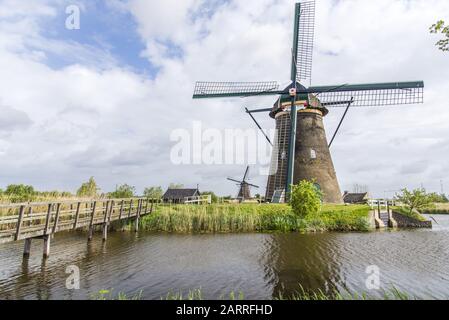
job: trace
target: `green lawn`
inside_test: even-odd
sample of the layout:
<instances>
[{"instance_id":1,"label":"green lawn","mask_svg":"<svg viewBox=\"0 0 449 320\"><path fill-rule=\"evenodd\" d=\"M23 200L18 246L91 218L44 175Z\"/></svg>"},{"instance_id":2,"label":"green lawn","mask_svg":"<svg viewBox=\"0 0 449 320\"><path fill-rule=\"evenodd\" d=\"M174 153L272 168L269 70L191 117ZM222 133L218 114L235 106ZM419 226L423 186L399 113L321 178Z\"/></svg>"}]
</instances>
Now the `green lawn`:
<instances>
[{"instance_id":1,"label":"green lawn","mask_svg":"<svg viewBox=\"0 0 449 320\"><path fill-rule=\"evenodd\" d=\"M262 204L217 204L206 206L185 205L161 206L151 215L144 217L141 223L144 230L180 233L219 233L242 232L308 232L331 231L369 231L368 215L370 210L368 206L324 205L319 213L302 218L297 217L288 205Z\"/></svg>"}]
</instances>

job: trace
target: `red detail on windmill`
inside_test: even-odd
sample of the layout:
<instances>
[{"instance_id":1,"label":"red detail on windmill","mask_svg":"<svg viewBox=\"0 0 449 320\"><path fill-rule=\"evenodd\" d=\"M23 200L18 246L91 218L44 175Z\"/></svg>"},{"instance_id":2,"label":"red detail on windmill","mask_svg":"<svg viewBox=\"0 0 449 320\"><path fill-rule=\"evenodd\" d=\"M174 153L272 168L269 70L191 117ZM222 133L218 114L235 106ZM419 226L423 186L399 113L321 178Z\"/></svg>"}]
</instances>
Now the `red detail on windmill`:
<instances>
[{"instance_id":1,"label":"red detail on windmill","mask_svg":"<svg viewBox=\"0 0 449 320\"><path fill-rule=\"evenodd\" d=\"M289 90L289 94L291 97L295 97L297 93L297 92L296 88L290 88Z\"/></svg>"}]
</instances>

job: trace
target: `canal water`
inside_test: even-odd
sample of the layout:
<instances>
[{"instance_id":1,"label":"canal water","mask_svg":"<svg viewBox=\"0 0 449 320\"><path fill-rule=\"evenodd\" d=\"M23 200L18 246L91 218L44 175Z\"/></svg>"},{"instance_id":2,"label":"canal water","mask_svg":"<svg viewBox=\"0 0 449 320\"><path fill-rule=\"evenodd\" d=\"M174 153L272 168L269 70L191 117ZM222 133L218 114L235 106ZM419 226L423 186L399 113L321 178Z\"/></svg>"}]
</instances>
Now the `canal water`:
<instances>
[{"instance_id":1,"label":"canal water","mask_svg":"<svg viewBox=\"0 0 449 320\"><path fill-rule=\"evenodd\" d=\"M52 241L52 251L49 259L42 261L42 242L37 240L33 243L31 256L27 261L22 261L23 242L0 245L0 299L89 299L101 289L112 289L132 295L142 291L142 299L159 299L169 292L187 292L191 289L201 288L205 298L217 299L232 292L243 292L246 299L269 299L282 293L288 294L298 289L300 284L307 289L362 291L374 296L380 296L382 291L393 287L421 298L449 298L449 216L433 216L437 221L432 230L383 231L367 233L275 234L186 235L116 232L110 234L107 242L103 243L99 233L89 245L83 232L57 234ZM369 290L366 286L368 266L378 266L381 290ZM80 290L70 290L66 288L67 268L79 267L80 275Z\"/></svg>"}]
</instances>

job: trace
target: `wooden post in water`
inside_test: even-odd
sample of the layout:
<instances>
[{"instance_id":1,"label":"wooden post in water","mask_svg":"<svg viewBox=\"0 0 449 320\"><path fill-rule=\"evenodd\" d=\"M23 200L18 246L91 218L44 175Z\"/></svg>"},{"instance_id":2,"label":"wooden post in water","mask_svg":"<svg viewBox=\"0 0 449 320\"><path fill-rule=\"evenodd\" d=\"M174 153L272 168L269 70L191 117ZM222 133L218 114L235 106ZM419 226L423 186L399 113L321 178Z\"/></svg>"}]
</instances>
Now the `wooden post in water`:
<instances>
[{"instance_id":1,"label":"wooden post in water","mask_svg":"<svg viewBox=\"0 0 449 320\"><path fill-rule=\"evenodd\" d=\"M52 204L49 204L48 207L46 219L44 232L43 235L47 235L50 222L51 218L52 208Z\"/></svg>"},{"instance_id":2,"label":"wooden post in water","mask_svg":"<svg viewBox=\"0 0 449 320\"><path fill-rule=\"evenodd\" d=\"M108 224L110 224L112 217L114 213L114 211L115 201L113 200L112 199L111 204L108 217Z\"/></svg>"},{"instance_id":3,"label":"wooden post in water","mask_svg":"<svg viewBox=\"0 0 449 320\"><path fill-rule=\"evenodd\" d=\"M139 198L138 203L136 210L135 228L135 232L138 232L139 228L140 213L142 208L142 199L140 199Z\"/></svg>"},{"instance_id":4,"label":"wooden post in water","mask_svg":"<svg viewBox=\"0 0 449 320\"><path fill-rule=\"evenodd\" d=\"M32 238L27 238L29 239L25 239L24 249L23 256L26 258L30 256L31 246Z\"/></svg>"},{"instance_id":5,"label":"wooden post in water","mask_svg":"<svg viewBox=\"0 0 449 320\"><path fill-rule=\"evenodd\" d=\"M58 203L57 206L56 211L55 220L53 228L52 233L53 234L57 232L57 228L58 226L60 213L61 203Z\"/></svg>"},{"instance_id":6,"label":"wooden post in water","mask_svg":"<svg viewBox=\"0 0 449 320\"><path fill-rule=\"evenodd\" d=\"M107 218L108 220L108 215L109 211L110 201L107 201L106 204L106 206L104 210L104 214L103 227L102 225L103 231L103 241L106 241L107 239L108 225Z\"/></svg>"},{"instance_id":7,"label":"wooden post in water","mask_svg":"<svg viewBox=\"0 0 449 320\"><path fill-rule=\"evenodd\" d=\"M78 223L79 219L80 212L81 202L78 202L77 205L74 224L73 227L73 229L76 230L77 228Z\"/></svg>"},{"instance_id":8,"label":"wooden post in water","mask_svg":"<svg viewBox=\"0 0 449 320\"><path fill-rule=\"evenodd\" d=\"M95 215L96 207L97 202L95 201L94 201L92 209L91 219L90 221L88 235L88 241L91 241L93 237L94 227L94 219Z\"/></svg>"},{"instance_id":9,"label":"wooden post in water","mask_svg":"<svg viewBox=\"0 0 449 320\"><path fill-rule=\"evenodd\" d=\"M22 205L19 210L19 216L16 228L15 238L14 236L15 241L18 241L20 236L23 220L24 217L25 207L26 206Z\"/></svg>"},{"instance_id":10,"label":"wooden post in water","mask_svg":"<svg viewBox=\"0 0 449 320\"><path fill-rule=\"evenodd\" d=\"M48 258L50 255L50 251L51 235L47 235L43 236L43 256L44 258Z\"/></svg>"}]
</instances>

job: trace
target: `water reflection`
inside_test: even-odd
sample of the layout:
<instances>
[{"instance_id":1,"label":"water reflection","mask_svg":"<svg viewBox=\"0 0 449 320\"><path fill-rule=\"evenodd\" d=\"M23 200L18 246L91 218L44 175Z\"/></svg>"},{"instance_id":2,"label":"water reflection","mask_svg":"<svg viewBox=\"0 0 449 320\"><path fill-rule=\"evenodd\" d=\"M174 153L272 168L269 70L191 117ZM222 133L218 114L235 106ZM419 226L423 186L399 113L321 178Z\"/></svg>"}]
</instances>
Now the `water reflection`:
<instances>
[{"instance_id":1,"label":"water reflection","mask_svg":"<svg viewBox=\"0 0 449 320\"><path fill-rule=\"evenodd\" d=\"M142 290L144 299L159 299L170 291L186 291L200 287L206 297L218 298L232 291L242 291L247 299L267 299L280 294L287 295L297 290L300 284L306 289L329 291L336 289L365 292L366 266L377 265L381 271L381 283L383 290L394 286L417 296L438 298L449 297L449 217L436 217L439 224L431 231L427 230L341 234L336 233L316 234L244 234L222 235L171 235L167 234L116 232L110 233L107 242L103 242L99 232L89 244L85 234L80 232L57 235L52 242L52 253L49 259L42 260L41 242L33 242L30 258L22 261L23 242L0 246L0 299L87 299L100 290L113 288L133 295ZM81 290L69 290L64 286L68 275L64 272L69 264L80 267ZM367 292L375 295L379 292Z\"/></svg>"}]
</instances>

